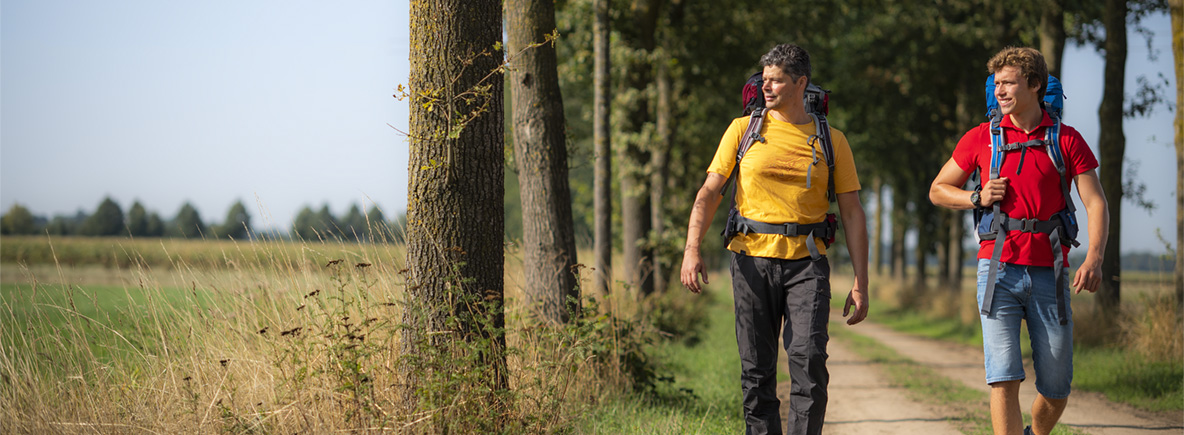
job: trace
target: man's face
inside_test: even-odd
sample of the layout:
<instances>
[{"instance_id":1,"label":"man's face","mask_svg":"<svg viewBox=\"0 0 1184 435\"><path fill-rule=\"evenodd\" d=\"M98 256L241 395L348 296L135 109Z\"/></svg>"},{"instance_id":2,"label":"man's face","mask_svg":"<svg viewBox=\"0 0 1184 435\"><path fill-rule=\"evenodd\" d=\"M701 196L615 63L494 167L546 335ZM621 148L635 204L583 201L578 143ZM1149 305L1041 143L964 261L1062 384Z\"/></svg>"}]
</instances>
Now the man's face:
<instances>
[{"instance_id":1,"label":"man's face","mask_svg":"<svg viewBox=\"0 0 1184 435\"><path fill-rule=\"evenodd\" d=\"M1021 113L1033 107L1039 107L1038 102L1039 83L1029 88L1027 79L1023 76L1018 68L1013 66L1005 66L995 72L995 96L999 103L1001 111L1005 115L1016 113Z\"/></svg>"},{"instance_id":2,"label":"man's face","mask_svg":"<svg viewBox=\"0 0 1184 435\"><path fill-rule=\"evenodd\" d=\"M762 89L766 107L773 110L784 110L788 108L788 104L802 104L802 94L807 80L805 76L799 77L797 81L793 81L790 75L777 66L766 66L763 70L763 84Z\"/></svg>"}]
</instances>

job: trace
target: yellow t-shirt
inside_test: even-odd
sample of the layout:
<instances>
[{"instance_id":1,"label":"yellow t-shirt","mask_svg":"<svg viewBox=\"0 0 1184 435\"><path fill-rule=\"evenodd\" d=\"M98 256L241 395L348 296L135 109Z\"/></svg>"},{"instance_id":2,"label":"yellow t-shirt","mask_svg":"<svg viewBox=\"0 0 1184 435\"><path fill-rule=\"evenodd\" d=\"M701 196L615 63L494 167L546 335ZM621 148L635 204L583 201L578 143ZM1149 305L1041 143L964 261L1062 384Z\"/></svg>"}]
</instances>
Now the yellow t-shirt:
<instances>
[{"instance_id":1,"label":"yellow t-shirt","mask_svg":"<svg viewBox=\"0 0 1184 435\"><path fill-rule=\"evenodd\" d=\"M830 205L826 196L829 174L820 142L812 147L807 141L816 131L813 122L801 125L779 121L766 114L761 133L767 142L754 142L740 164L739 179L736 196L736 206L741 216L758 221L775 224L792 222L806 224L823 221ZM773 234L742 234L733 238L728 246L729 250L753 256L796 260L810 256L804 236L792 237ZM836 194L861 190L852 154L845 135L831 126L830 130L835 156ZM708 171L728 177L732 173L740 140L748 126L750 117L746 116L733 120L723 137ZM825 247L821 240L815 240L821 254L825 254ZM724 204L730 204L729 198L724 198ZM807 189L807 174L811 180Z\"/></svg>"}]
</instances>

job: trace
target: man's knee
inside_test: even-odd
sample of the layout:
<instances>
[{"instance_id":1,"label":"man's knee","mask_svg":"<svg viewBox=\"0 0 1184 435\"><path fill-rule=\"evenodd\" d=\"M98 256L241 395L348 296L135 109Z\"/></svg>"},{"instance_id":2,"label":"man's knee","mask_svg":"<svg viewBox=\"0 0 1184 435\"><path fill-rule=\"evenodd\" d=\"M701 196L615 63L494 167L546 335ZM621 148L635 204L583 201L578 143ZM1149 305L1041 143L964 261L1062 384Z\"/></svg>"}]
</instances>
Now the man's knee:
<instances>
[{"instance_id":1,"label":"man's knee","mask_svg":"<svg viewBox=\"0 0 1184 435\"><path fill-rule=\"evenodd\" d=\"M1010 394L1018 394L1022 380L1011 380L1009 381L1001 381L988 384L992 387L992 392Z\"/></svg>"}]
</instances>

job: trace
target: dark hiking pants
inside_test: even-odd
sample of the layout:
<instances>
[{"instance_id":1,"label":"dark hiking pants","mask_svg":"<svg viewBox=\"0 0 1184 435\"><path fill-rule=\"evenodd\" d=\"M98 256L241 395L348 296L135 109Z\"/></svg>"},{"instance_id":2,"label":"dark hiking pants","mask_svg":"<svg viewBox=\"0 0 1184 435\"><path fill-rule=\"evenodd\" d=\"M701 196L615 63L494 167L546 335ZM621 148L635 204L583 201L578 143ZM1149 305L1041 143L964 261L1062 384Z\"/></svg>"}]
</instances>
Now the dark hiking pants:
<instances>
[{"instance_id":1,"label":"dark hiking pants","mask_svg":"<svg viewBox=\"0 0 1184 435\"><path fill-rule=\"evenodd\" d=\"M825 367L830 294L829 264L825 256L816 262L810 259L788 260L750 256L733 253L731 267L735 304L736 332L742 368L743 403L748 434L782 434L779 399L776 394L779 332L789 357L789 369L791 380L790 410L787 427L788 433L796 435L821 433L827 402L828 371Z\"/></svg>"}]
</instances>

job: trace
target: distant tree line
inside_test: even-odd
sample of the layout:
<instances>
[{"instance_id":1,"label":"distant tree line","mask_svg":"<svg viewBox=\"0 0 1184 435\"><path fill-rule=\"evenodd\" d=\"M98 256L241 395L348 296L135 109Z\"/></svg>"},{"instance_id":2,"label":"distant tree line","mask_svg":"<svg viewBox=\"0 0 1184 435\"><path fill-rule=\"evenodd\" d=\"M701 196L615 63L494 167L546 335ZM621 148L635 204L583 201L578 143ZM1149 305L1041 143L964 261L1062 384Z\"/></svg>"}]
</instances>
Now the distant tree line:
<instances>
[{"instance_id":1,"label":"distant tree line","mask_svg":"<svg viewBox=\"0 0 1184 435\"><path fill-rule=\"evenodd\" d=\"M225 239L246 240L262 236L251 226L251 216L241 199L232 204L222 222L207 224L189 201L185 202L171 220L164 220L158 212L148 210L137 200L125 213L119 204L108 197L103 200L92 215L80 210L74 215L55 215L51 219L34 214L26 207L17 202L0 219L0 235L42 235L112 237L152 237ZM393 222L388 222L381 211L375 205L365 215L355 203L344 217L335 217L326 204L316 213L307 205L300 211L291 227L280 231L268 231L265 235L270 238L291 238L305 240L375 241L379 242L402 241L402 215Z\"/></svg>"}]
</instances>

